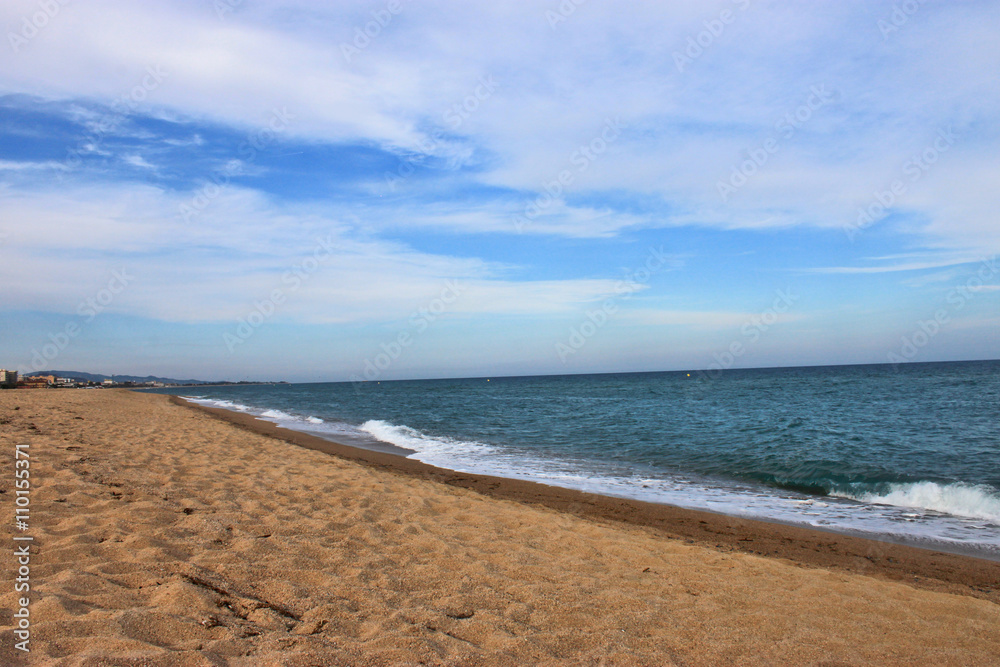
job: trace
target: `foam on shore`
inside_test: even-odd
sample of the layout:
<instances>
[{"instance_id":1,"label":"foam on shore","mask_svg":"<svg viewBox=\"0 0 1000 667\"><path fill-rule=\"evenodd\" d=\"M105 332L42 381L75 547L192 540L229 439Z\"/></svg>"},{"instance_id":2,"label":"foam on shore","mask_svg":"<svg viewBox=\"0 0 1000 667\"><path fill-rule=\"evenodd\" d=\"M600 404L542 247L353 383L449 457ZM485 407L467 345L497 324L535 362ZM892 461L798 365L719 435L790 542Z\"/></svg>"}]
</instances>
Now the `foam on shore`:
<instances>
[{"instance_id":1,"label":"foam on shore","mask_svg":"<svg viewBox=\"0 0 1000 667\"><path fill-rule=\"evenodd\" d=\"M198 404L251 414L286 428L311 433L348 445L407 456L427 464L451 470L530 481L599 494L715 512L731 516L799 525L991 559L1000 561L1000 499L989 489L958 484L944 485L928 482L863 488L856 485L851 492L831 490L828 497L820 498L790 489L692 475L666 474L657 470L605 463L562 457L542 458L530 451L498 446L473 440L426 434L414 428L381 420L369 420L359 426L222 400L191 397Z\"/></svg>"}]
</instances>

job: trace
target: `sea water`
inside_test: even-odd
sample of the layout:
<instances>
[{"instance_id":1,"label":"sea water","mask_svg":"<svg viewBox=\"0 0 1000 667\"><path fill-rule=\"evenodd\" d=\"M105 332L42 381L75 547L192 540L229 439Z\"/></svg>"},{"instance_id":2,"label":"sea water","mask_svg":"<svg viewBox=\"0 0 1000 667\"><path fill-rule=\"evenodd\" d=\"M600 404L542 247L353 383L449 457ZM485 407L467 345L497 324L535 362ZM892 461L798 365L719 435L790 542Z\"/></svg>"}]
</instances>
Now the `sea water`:
<instances>
[{"instance_id":1,"label":"sea water","mask_svg":"<svg viewBox=\"0 0 1000 667\"><path fill-rule=\"evenodd\" d=\"M345 444L386 448L442 468L522 479L604 494L835 531L1000 559L1000 361L737 370L714 373L673 372L379 382L190 387L158 391L181 395L201 404L245 412L288 428L311 432Z\"/></svg>"}]
</instances>

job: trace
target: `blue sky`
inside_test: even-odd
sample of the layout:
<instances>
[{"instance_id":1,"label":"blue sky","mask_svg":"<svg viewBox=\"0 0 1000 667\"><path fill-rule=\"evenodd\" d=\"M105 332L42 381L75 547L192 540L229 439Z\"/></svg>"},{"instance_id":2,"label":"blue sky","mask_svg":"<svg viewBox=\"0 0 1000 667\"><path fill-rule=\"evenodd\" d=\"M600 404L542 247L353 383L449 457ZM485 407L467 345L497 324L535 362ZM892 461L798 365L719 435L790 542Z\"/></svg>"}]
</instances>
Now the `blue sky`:
<instances>
[{"instance_id":1,"label":"blue sky","mask_svg":"<svg viewBox=\"0 0 1000 667\"><path fill-rule=\"evenodd\" d=\"M340 3L183 0L141 4L101 1L67 3L8 0L0 11L0 192L0 366L183 377L305 381L687 369L711 372L741 367L998 358L1000 354L1000 81L1000 6L991 2L706 2L632 3L590 1L481 3L388 1Z\"/></svg>"}]
</instances>

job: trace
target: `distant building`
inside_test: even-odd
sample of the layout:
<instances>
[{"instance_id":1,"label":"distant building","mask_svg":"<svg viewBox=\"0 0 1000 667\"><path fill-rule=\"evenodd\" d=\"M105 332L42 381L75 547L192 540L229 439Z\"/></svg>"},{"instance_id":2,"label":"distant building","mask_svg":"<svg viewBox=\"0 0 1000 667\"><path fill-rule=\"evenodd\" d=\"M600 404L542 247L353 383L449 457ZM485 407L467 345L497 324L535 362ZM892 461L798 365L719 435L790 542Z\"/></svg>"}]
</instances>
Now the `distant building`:
<instances>
[{"instance_id":1,"label":"distant building","mask_svg":"<svg viewBox=\"0 0 1000 667\"><path fill-rule=\"evenodd\" d=\"M77 385L77 381L72 378L58 377L55 380L54 385L57 387L73 387Z\"/></svg>"},{"instance_id":2,"label":"distant building","mask_svg":"<svg viewBox=\"0 0 1000 667\"><path fill-rule=\"evenodd\" d=\"M18 372L10 370L0 369L0 386L5 387L13 387L17 385L18 381Z\"/></svg>"},{"instance_id":3,"label":"distant building","mask_svg":"<svg viewBox=\"0 0 1000 667\"><path fill-rule=\"evenodd\" d=\"M18 381L17 386L20 388L32 389L43 388L47 388L49 385L48 376L28 376Z\"/></svg>"},{"instance_id":4,"label":"distant building","mask_svg":"<svg viewBox=\"0 0 1000 667\"><path fill-rule=\"evenodd\" d=\"M102 385L105 386L112 386L116 383L111 379L106 379L102 381Z\"/></svg>"}]
</instances>

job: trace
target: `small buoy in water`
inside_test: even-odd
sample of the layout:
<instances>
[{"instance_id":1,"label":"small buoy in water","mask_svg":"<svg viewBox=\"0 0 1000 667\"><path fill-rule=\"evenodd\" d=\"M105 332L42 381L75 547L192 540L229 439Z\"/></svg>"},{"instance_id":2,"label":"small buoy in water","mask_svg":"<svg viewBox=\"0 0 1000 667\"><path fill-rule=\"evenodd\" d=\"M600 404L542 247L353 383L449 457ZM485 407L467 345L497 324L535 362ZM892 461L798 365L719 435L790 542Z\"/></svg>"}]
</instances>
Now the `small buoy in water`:
<instances>
[{"instance_id":1,"label":"small buoy in water","mask_svg":"<svg viewBox=\"0 0 1000 667\"><path fill-rule=\"evenodd\" d=\"M690 377L690 373L689 374L688 372L687 377Z\"/></svg>"}]
</instances>

